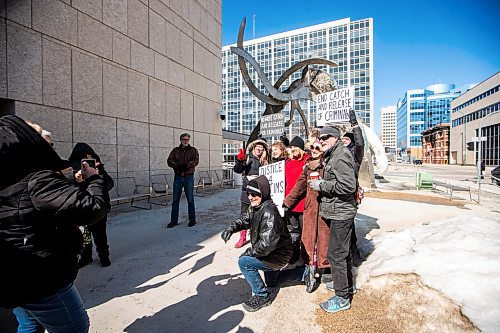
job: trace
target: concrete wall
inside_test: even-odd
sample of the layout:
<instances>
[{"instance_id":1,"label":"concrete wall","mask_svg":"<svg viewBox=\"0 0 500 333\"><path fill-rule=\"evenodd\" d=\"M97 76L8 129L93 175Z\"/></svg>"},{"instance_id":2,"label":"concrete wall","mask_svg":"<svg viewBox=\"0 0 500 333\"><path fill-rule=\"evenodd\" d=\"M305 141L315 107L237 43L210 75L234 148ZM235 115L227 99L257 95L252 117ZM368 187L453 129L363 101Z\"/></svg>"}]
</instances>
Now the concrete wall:
<instances>
[{"instance_id":1,"label":"concrete wall","mask_svg":"<svg viewBox=\"0 0 500 333\"><path fill-rule=\"evenodd\" d=\"M192 144L200 150L200 169L219 168L222 160L221 147L222 140L221 121L217 112L221 107L221 0L0 0L0 100L14 106L15 113L26 119L30 119L52 132L56 150L61 156L68 157L75 143L82 141L92 145L113 176L135 176L140 183L146 184L150 173L167 172L166 158L173 147L179 145L179 135L183 132L192 133ZM3 107L0 111L6 113L9 108Z\"/></svg>"}]
</instances>

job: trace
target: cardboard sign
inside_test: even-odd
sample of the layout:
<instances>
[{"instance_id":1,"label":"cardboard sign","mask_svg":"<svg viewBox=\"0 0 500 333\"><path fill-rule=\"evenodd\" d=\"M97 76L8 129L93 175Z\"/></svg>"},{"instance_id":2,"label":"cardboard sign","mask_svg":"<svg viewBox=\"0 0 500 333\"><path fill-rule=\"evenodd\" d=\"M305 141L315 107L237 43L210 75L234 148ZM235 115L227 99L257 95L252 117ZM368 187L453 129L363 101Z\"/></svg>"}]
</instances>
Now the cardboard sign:
<instances>
[{"instance_id":1,"label":"cardboard sign","mask_svg":"<svg viewBox=\"0 0 500 333\"><path fill-rule=\"evenodd\" d=\"M279 211L281 216L284 217L284 211L282 207L285 197L285 161L278 162L259 167L259 175L265 175L269 181L271 190L271 197L274 203L277 207Z\"/></svg>"},{"instance_id":2,"label":"cardboard sign","mask_svg":"<svg viewBox=\"0 0 500 333\"><path fill-rule=\"evenodd\" d=\"M331 123L348 122L349 120L349 110L354 108L354 87L350 87L329 92L317 95L316 100L317 104L316 121L316 126L324 126Z\"/></svg>"},{"instance_id":3,"label":"cardboard sign","mask_svg":"<svg viewBox=\"0 0 500 333\"><path fill-rule=\"evenodd\" d=\"M281 112L269 115L262 116L260 122L260 134L264 137L278 137L282 135L284 131L284 114Z\"/></svg>"}]
</instances>

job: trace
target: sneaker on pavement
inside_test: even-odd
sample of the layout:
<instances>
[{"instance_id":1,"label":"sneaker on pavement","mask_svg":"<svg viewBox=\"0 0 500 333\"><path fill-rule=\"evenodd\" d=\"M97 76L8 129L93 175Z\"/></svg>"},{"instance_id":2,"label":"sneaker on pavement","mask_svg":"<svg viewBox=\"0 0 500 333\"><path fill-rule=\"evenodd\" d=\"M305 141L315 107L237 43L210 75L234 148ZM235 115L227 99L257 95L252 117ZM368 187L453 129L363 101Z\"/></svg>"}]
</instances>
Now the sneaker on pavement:
<instances>
[{"instance_id":1,"label":"sneaker on pavement","mask_svg":"<svg viewBox=\"0 0 500 333\"><path fill-rule=\"evenodd\" d=\"M168 223L166 227L168 228L172 228L176 226L177 225L179 224L176 222L171 222L169 223Z\"/></svg>"},{"instance_id":2,"label":"sneaker on pavement","mask_svg":"<svg viewBox=\"0 0 500 333\"><path fill-rule=\"evenodd\" d=\"M192 227L196 225L196 221L192 220L193 221L189 221L188 226L188 227Z\"/></svg>"},{"instance_id":3,"label":"sneaker on pavement","mask_svg":"<svg viewBox=\"0 0 500 333\"><path fill-rule=\"evenodd\" d=\"M330 291L335 292L334 284L333 281L331 281L326 283L325 282L325 287ZM350 294L356 294L357 290L355 286L353 284L353 286L348 288L349 295Z\"/></svg>"},{"instance_id":4,"label":"sneaker on pavement","mask_svg":"<svg viewBox=\"0 0 500 333\"><path fill-rule=\"evenodd\" d=\"M264 296L266 297L260 296L255 295L251 297L248 300L243 303L243 307L246 311L250 312L254 312L262 308L263 307L270 305L271 301L269 296Z\"/></svg>"},{"instance_id":5,"label":"sneaker on pavement","mask_svg":"<svg viewBox=\"0 0 500 333\"><path fill-rule=\"evenodd\" d=\"M351 305L350 299L345 299L336 295L328 300L321 303L320 302L320 307L325 311L331 313L333 313L341 311L350 309Z\"/></svg>"}]
</instances>

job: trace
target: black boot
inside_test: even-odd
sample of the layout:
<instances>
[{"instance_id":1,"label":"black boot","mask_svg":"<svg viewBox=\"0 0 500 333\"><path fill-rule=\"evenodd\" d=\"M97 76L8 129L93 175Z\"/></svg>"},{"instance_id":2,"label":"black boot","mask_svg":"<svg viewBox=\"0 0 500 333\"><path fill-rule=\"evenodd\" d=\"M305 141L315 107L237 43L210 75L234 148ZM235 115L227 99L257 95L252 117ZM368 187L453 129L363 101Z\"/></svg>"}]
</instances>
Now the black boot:
<instances>
[{"instance_id":1,"label":"black boot","mask_svg":"<svg viewBox=\"0 0 500 333\"><path fill-rule=\"evenodd\" d=\"M111 262L109 258L109 255L105 256L99 256L101 265L103 267L109 267L111 264Z\"/></svg>"}]
</instances>

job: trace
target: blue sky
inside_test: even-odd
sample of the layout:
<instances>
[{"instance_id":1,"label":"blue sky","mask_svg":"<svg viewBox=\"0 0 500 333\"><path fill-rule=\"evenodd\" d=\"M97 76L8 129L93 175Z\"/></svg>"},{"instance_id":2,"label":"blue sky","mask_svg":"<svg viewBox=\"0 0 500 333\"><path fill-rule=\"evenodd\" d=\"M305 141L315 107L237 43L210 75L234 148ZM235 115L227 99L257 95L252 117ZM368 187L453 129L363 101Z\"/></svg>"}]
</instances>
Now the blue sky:
<instances>
[{"instance_id":1,"label":"blue sky","mask_svg":"<svg viewBox=\"0 0 500 333\"><path fill-rule=\"evenodd\" d=\"M374 18L375 128L378 133L379 121L379 111L382 106L394 105L407 89L422 88L433 83L453 83L458 87L471 83L479 83L500 70L500 0L452 1L425 0L419 1L327 1L308 1L292 0L286 1L266 0L223 0L222 11L222 37L223 45L236 43L238 29L242 18L247 17L245 39L250 39L252 35L252 16L256 14L255 38L348 17L354 20L370 17Z\"/></svg>"}]
</instances>

